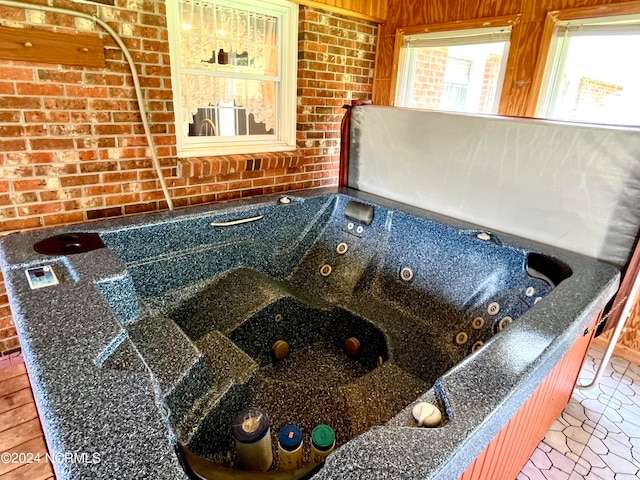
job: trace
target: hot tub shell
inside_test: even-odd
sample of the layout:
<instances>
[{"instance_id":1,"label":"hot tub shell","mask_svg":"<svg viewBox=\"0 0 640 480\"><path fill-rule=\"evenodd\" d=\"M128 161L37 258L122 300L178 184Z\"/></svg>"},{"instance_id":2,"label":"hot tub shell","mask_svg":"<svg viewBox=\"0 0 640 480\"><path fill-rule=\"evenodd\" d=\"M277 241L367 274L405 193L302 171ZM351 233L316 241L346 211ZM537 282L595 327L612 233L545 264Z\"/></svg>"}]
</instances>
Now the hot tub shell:
<instances>
[{"instance_id":1,"label":"hot tub shell","mask_svg":"<svg viewBox=\"0 0 640 480\"><path fill-rule=\"evenodd\" d=\"M315 478L329 479L428 478L449 479L459 476L516 412L592 322L618 288L619 271L604 262L502 233L489 231L490 242L477 237L487 229L355 191L330 189L294 193L291 204L281 204L277 196L106 221L55 230L11 235L1 240L2 266L14 315L50 452L99 452L100 463L61 463L54 465L58 479L118 478L188 478L173 450L182 434L177 419L185 420L211 385L210 371L221 372L219 388L241 384L253 367L250 362L216 363L216 354L205 356L195 341L213 331L233 331L234 325L224 325L224 319L233 319L234 308L254 312L291 292L324 310L337 306L376 324L385 335L390 363L397 363L427 385L414 399L439 404L445 415L445 424L435 429L416 428L410 415L411 404L381 426L370 428L338 448ZM470 286L468 275L454 273L473 257L476 271L486 275L493 249L503 248L516 264L531 251L559 261L572 273L533 307L536 296L519 295L525 286L507 273L492 280L481 278ZM179 326L183 299L196 298L222 274L246 268L284 286L263 289L252 275L237 275L256 289L226 289L227 298L212 297L210 306L233 305L214 330L189 333L189 325ZM455 334L463 330L474 334L469 322L502 294L500 280L511 286L500 305L524 303L507 329L484 339L485 345L470 356L470 342L461 347L454 343ZM75 255L49 256L37 253L32 246L48 236L76 231L99 233L107 247ZM59 276L60 285L31 291L24 269L50 264ZM344 207L350 199L375 206L374 222L368 227L344 217ZM265 215L261 220L218 231L210 223L251 217ZM454 231L466 246L458 251L446 239ZM408 283L398 276L404 266L413 266L414 278ZM218 348L234 347L228 336L215 336ZM346 255L337 254L334 247L346 239L350 246ZM421 319L423 329L403 328L404 321ZM332 264L332 275L323 277L319 268ZM444 270L449 274L440 281L425 282ZM439 343L433 343L428 328L436 326ZM261 242L261 229L268 229L270 243ZM435 261L442 264L423 277ZM237 408L231 395L226 408Z\"/></svg>"}]
</instances>

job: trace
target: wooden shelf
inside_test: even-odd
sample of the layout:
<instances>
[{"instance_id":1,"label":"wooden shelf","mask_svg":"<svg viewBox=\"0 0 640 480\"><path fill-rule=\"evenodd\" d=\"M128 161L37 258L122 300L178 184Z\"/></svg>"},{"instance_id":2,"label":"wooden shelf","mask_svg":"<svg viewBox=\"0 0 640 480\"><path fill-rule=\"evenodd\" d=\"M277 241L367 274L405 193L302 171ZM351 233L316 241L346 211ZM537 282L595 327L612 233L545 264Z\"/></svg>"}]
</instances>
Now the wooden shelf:
<instances>
[{"instance_id":1,"label":"wooden shelf","mask_svg":"<svg viewBox=\"0 0 640 480\"><path fill-rule=\"evenodd\" d=\"M77 35L30 29L0 27L0 58L5 59L30 62L82 66L100 68L105 67L104 45L99 37L91 35Z\"/></svg>"}]
</instances>

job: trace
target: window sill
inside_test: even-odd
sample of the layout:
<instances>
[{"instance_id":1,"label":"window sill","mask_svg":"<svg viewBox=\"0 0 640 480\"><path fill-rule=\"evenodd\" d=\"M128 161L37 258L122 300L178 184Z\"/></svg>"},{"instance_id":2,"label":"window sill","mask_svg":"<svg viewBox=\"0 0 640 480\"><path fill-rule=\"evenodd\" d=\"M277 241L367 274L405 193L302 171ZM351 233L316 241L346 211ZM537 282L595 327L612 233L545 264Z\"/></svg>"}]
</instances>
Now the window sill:
<instances>
[{"instance_id":1,"label":"window sill","mask_svg":"<svg viewBox=\"0 0 640 480\"><path fill-rule=\"evenodd\" d=\"M177 171L178 177L185 178L200 178L252 171L297 167L302 163L303 153L297 150L283 152L276 152L253 154L244 154L209 156L203 156L195 158L183 158L178 160Z\"/></svg>"},{"instance_id":2,"label":"window sill","mask_svg":"<svg viewBox=\"0 0 640 480\"><path fill-rule=\"evenodd\" d=\"M200 146L191 144L187 146L178 146L177 152L179 158L204 157L230 155L246 155L269 152L283 152L290 151L296 148L294 144L289 144L282 141L268 141L263 143L237 142L236 143L230 142L222 143L218 145L207 144L206 146Z\"/></svg>"}]
</instances>

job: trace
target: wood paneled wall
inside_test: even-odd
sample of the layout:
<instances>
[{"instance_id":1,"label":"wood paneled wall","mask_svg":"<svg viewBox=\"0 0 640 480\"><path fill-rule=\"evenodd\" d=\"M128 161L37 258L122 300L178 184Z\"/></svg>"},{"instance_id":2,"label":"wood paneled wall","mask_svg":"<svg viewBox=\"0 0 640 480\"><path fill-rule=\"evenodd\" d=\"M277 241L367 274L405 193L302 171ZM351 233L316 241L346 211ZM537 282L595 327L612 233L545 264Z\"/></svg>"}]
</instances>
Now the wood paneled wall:
<instances>
[{"instance_id":1,"label":"wood paneled wall","mask_svg":"<svg viewBox=\"0 0 640 480\"><path fill-rule=\"evenodd\" d=\"M624 329L621 337L617 344L634 352L640 352L640 301L636 301L636 302ZM640 356L636 356L636 361L640 360Z\"/></svg>"},{"instance_id":2,"label":"wood paneled wall","mask_svg":"<svg viewBox=\"0 0 640 480\"><path fill-rule=\"evenodd\" d=\"M640 365L640 301L636 301L628 319L622 334L615 347L614 354ZM602 349L606 348L614 330L609 330L594 340L593 344Z\"/></svg>"},{"instance_id":3,"label":"wood paneled wall","mask_svg":"<svg viewBox=\"0 0 640 480\"><path fill-rule=\"evenodd\" d=\"M337 13L353 16L382 23L387 20L388 4L388 0L293 0L297 3L330 11Z\"/></svg>"},{"instance_id":4,"label":"wood paneled wall","mask_svg":"<svg viewBox=\"0 0 640 480\"><path fill-rule=\"evenodd\" d=\"M549 11L629 2L617 0L427 0L388 0L388 15L386 24L382 25L379 30L377 62L374 83L374 104L389 105L391 96L394 49L396 29L403 27L465 21L481 18L521 14L521 19L513 28L508 62L502 94L500 113L507 115L525 116L541 44L545 20Z\"/></svg>"}]
</instances>

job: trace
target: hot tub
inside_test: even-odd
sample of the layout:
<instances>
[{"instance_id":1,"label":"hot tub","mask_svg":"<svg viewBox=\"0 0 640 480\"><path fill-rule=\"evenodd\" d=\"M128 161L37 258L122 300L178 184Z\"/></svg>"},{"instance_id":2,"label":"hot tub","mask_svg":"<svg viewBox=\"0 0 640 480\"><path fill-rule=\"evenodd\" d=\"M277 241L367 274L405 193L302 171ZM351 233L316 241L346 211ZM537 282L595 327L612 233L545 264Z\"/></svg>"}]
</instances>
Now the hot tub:
<instances>
[{"instance_id":1,"label":"hot tub","mask_svg":"<svg viewBox=\"0 0 640 480\"><path fill-rule=\"evenodd\" d=\"M95 223L60 230L11 235L2 240L2 264L16 322L50 450L56 452L98 453L99 463L68 462L56 465L57 478L136 478L188 478L177 446L199 459L229 470L237 468L231 432L233 417L249 404L261 407L270 417L272 435L289 422L301 426L307 448L312 427L325 422L335 429L338 449L314 476L318 478L452 478L459 476L537 387L615 293L618 271L605 263L350 190L319 190ZM417 401L429 401L440 409L443 420L435 429L418 428L410 410ZM55 272L58 284L31 290L25 271L44 267ZM274 358L273 345L285 341L290 349L285 358ZM356 338L361 349L355 354L344 351L345 340Z\"/></svg>"}]
</instances>

